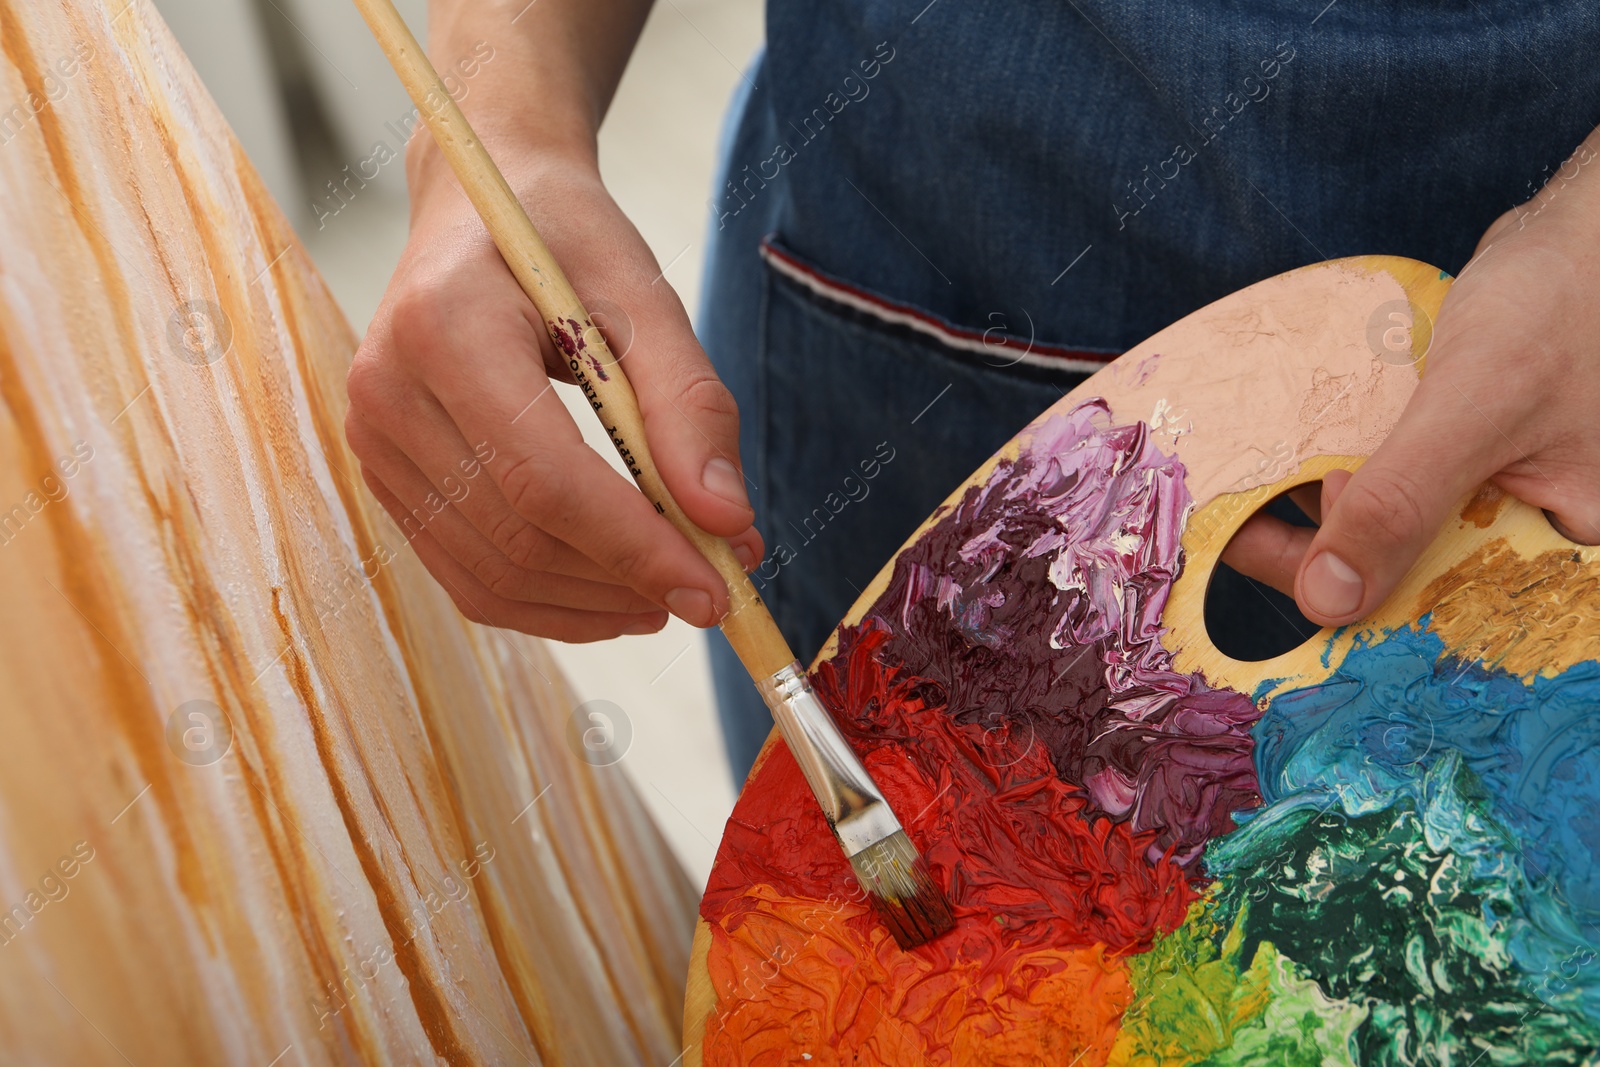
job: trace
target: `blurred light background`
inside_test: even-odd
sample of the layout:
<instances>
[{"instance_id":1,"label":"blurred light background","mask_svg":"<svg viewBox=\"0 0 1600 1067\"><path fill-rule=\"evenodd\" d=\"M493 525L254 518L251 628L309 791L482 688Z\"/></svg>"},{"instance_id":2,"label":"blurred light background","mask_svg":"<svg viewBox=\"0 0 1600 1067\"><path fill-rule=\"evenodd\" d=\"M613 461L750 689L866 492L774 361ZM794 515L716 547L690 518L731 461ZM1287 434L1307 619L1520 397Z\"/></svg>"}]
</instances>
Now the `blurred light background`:
<instances>
[{"instance_id":1,"label":"blurred light background","mask_svg":"<svg viewBox=\"0 0 1600 1067\"><path fill-rule=\"evenodd\" d=\"M344 0L154 0L358 331L365 330L407 238L407 211L404 167L397 159L344 201L333 200L328 183L339 183L383 141L398 153L401 141L394 131L414 110L353 6ZM727 101L763 37L762 0L662 0L656 4L600 134L601 171L613 196L639 228L691 313L697 308L717 136ZM553 644L579 700L606 699L623 709L632 724L633 743L620 763L696 882L703 886L734 797L713 709L703 635L674 619L662 633L585 646ZM591 444L621 469L603 435L569 386L561 390ZM397 0L419 38L424 36L426 0Z\"/></svg>"}]
</instances>

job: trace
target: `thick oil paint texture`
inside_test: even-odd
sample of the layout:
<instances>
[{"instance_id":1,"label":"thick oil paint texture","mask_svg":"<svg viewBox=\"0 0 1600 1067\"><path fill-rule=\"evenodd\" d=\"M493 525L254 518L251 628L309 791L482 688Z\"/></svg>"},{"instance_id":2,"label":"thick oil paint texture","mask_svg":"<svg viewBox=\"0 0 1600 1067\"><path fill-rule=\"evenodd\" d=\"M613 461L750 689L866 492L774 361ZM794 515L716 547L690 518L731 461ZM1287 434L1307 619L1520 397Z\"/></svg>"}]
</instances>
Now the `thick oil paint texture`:
<instances>
[{"instance_id":1,"label":"thick oil paint texture","mask_svg":"<svg viewBox=\"0 0 1600 1067\"><path fill-rule=\"evenodd\" d=\"M1244 954L1268 943L1329 998L1364 1009L1367 1018L1351 1034L1350 1048L1361 1063L1470 1062L1481 1054L1494 1063L1583 1063L1600 1042L1600 1028L1583 1012L1582 995L1524 967L1514 943L1529 931L1533 890L1516 858L1516 837L1494 818L1494 798L1456 752L1445 748L1385 805L1318 806L1301 799L1273 806L1207 851L1207 865L1216 875L1217 922L1239 924Z\"/></svg>"},{"instance_id":2,"label":"thick oil paint texture","mask_svg":"<svg viewBox=\"0 0 1600 1067\"><path fill-rule=\"evenodd\" d=\"M1497 929L1522 973L1544 983L1546 999L1581 1001L1583 1014L1600 1019L1600 852L1600 662L1579 663L1554 676L1528 681L1452 658L1424 619L1420 627L1396 631L1373 643L1359 642L1328 682L1278 696L1257 731L1262 787L1269 806L1258 819L1290 810L1331 807L1355 818L1409 804L1426 813L1429 844L1471 864L1473 876L1504 883L1516 906L1497 920ZM1479 800L1469 814L1429 807L1425 793L1441 765L1459 765ZM1482 841L1457 827L1487 827L1493 839Z\"/></svg>"},{"instance_id":3,"label":"thick oil paint texture","mask_svg":"<svg viewBox=\"0 0 1600 1067\"><path fill-rule=\"evenodd\" d=\"M1181 463L1158 449L1143 424L1116 425L1104 403L1093 400L1036 424L1015 460L1002 462L899 555L887 588L813 679L955 902L957 930L913 953L901 953L870 915L787 750L777 745L750 781L730 823L701 912L713 930L708 965L719 1002L705 1029L704 1063L1122 1064L1583 1063L1600 1043L1600 663L1523 676L1457 659L1425 618L1409 629L1363 636L1321 682L1250 698L1175 669L1159 620L1183 563L1179 539L1190 504Z\"/></svg>"},{"instance_id":4,"label":"thick oil paint texture","mask_svg":"<svg viewBox=\"0 0 1600 1067\"><path fill-rule=\"evenodd\" d=\"M1180 463L1158 450L1144 425L1114 426L1103 404L1091 402L1040 425L1016 463L967 495L950 516L901 554L881 606L893 635L883 649L889 661L942 689L946 712L960 723L1042 744L1061 780L1086 792L1089 817L1103 814L1137 832L1152 832L1151 859L1170 853L1181 863L1191 863L1208 838L1232 828L1229 812L1257 801L1248 730L1260 714L1252 701L1173 670L1170 653L1160 643L1160 620L1171 584L1181 570L1181 523L1190 506Z\"/></svg>"},{"instance_id":5,"label":"thick oil paint texture","mask_svg":"<svg viewBox=\"0 0 1600 1067\"><path fill-rule=\"evenodd\" d=\"M729 823L701 912L716 927L709 962L724 1010L707 1023L705 1063L778 1063L799 1049L826 1063L847 1050L868 1062L889 1062L880 1046L916 1032L917 1063L1034 1063L1042 1055L1103 1062L1128 999L1125 958L1179 927L1197 891L1194 865L1206 839L1232 827L1231 810L1257 803L1249 729L1259 714L1251 700L1174 671L1158 636L1166 592L1181 566L1180 533L1188 504L1179 464L1154 446L1143 426L1115 426L1103 404L1091 403L1042 425L1018 458L970 493L898 562L892 583L861 625L842 632L839 652L813 678L951 896L959 919L956 931L912 954L898 953L854 894L847 867L787 751L779 746L758 769ZM775 886L786 901L809 902L806 922L775 928L763 971L740 970L738 940L781 910L768 897ZM812 977L823 953L848 986L890 981L901 1009L861 1013L862 991L843 998ZM753 1018L784 1029L794 1044L772 1044Z\"/></svg>"}]
</instances>

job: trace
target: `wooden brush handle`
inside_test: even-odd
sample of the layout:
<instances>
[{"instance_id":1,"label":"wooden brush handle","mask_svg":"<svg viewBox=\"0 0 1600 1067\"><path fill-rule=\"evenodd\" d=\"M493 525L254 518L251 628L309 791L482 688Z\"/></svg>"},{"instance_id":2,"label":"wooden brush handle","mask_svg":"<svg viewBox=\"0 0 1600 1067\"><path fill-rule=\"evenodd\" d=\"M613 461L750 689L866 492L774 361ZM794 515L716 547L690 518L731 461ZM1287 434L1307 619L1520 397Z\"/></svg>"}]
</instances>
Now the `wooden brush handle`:
<instances>
[{"instance_id":1,"label":"wooden brush handle","mask_svg":"<svg viewBox=\"0 0 1600 1067\"><path fill-rule=\"evenodd\" d=\"M391 0L354 0L521 287L538 309L557 348L568 358L568 365L642 492L715 568L727 584L731 609L720 626L754 680L764 680L796 659L726 540L705 532L686 516L666 487L651 457L637 400L622 367L589 316L512 189L475 134Z\"/></svg>"}]
</instances>

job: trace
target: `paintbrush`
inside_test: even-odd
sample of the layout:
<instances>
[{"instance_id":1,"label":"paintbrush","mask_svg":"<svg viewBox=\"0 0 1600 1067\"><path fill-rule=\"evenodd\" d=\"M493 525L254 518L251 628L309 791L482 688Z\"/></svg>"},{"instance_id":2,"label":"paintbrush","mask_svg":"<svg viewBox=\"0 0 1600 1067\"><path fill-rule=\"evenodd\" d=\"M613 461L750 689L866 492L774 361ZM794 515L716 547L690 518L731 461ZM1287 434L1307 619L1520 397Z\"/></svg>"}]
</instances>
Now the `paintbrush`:
<instances>
[{"instance_id":1,"label":"paintbrush","mask_svg":"<svg viewBox=\"0 0 1600 1067\"><path fill-rule=\"evenodd\" d=\"M727 542L700 529L684 513L668 491L651 458L637 401L625 374L506 181L472 129L390 0L354 0L517 280L540 313L553 340L642 492L694 545L726 581L732 606L720 627L755 682L864 890L902 948L913 948L953 927L949 904L880 791L816 695L803 670Z\"/></svg>"}]
</instances>

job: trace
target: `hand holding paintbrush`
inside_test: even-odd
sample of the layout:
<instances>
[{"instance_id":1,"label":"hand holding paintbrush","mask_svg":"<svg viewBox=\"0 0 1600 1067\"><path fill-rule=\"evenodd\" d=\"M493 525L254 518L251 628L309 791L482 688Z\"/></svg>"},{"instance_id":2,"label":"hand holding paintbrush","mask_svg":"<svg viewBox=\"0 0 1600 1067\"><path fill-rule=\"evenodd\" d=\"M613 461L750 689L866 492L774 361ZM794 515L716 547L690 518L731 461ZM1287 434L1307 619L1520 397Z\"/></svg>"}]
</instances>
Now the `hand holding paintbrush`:
<instances>
[{"instance_id":1,"label":"hand holding paintbrush","mask_svg":"<svg viewBox=\"0 0 1600 1067\"><path fill-rule=\"evenodd\" d=\"M716 569L728 586L731 609L720 625L762 694L864 889L902 948L913 948L954 925L948 905L884 798L816 696L803 671L727 542L700 529L686 516L667 489L651 457L637 401L625 375L502 174L472 130L390 0L355 0L512 272L543 318L551 337L643 493Z\"/></svg>"}]
</instances>

